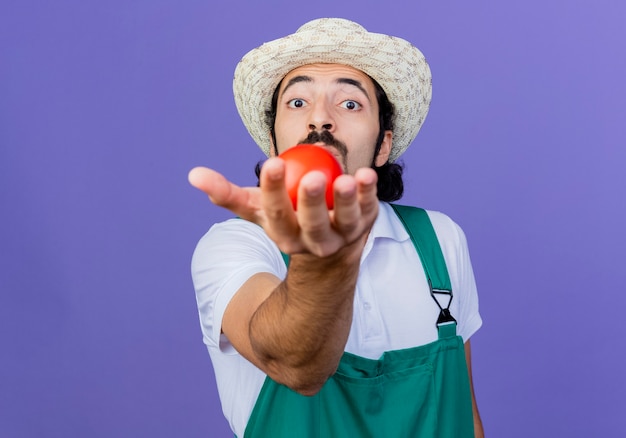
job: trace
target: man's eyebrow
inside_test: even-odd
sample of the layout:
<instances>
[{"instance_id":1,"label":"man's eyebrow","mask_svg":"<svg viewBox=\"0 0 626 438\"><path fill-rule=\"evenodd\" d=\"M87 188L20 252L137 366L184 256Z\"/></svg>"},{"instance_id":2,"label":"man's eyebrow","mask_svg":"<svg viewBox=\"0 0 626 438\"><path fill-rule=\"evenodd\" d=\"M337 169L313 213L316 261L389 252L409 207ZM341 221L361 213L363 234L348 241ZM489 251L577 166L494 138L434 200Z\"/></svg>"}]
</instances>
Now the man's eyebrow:
<instances>
[{"instance_id":1,"label":"man's eyebrow","mask_svg":"<svg viewBox=\"0 0 626 438\"><path fill-rule=\"evenodd\" d=\"M360 90L366 97L367 99L371 101L370 97L366 90L360 81L350 78L340 78L335 81L340 84L346 84L354 86Z\"/></svg>"},{"instance_id":2,"label":"man's eyebrow","mask_svg":"<svg viewBox=\"0 0 626 438\"><path fill-rule=\"evenodd\" d=\"M369 94L363 86L361 82L355 79L349 78L338 78L335 82L338 84L346 84L351 85L357 88L365 95L368 100L371 100ZM285 86L281 93L284 94L292 85L303 82L313 82L313 80L310 76L302 75L291 78Z\"/></svg>"},{"instance_id":3,"label":"man's eyebrow","mask_svg":"<svg viewBox=\"0 0 626 438\"><path fill-rule=\"evenodd\" d=\"M313 81L311 77L303 75L299 75L301 76L296 76L290 79L283 90L282 90L281 94L283 94L286 92L288 88L297 83L304 82L311 82Z\"/></svg>"}]
</instances>

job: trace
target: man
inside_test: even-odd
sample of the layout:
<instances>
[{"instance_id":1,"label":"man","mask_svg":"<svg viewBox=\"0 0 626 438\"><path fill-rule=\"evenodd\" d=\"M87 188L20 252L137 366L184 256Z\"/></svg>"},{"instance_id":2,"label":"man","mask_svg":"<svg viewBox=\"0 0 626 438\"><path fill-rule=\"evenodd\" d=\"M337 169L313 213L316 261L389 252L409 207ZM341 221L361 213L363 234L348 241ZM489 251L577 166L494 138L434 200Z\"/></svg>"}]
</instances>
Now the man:
<instances>
[{"instance_id":1,"label":"man","mask_svg":"<svg viewBox=\"0 0 626 438\"><path fill-rule=\"evenodd\" d=\"M199 243L193 256L192 269L204 339L212 359L224 413L237 437L419 437L423 436L452 437L483 436L471 382L470 337L481 325L474 277L463 231L443 213L428 212L425 219L407 221L399 210L389 204L402 196L401 167L395 162L414 139L427 113L431 95L430 71L421 52L403 39L372 33L346 19L320 19L307 23L295 33L252 50L239 62L234 79L235 100L245 126L269 158L260 170L259 187L239 188L214 171L202 168L193 169L188 179L217 205L228 209L240 218L214 225ZM325 177L319 172L309 172L300 182L296 214L284 185L285 163L275 156L298 143L312 143L332 151L346 172L333 183L334 207L330 212L325 204ZM437 297L448 290L448 302Z\"/></svg>"}]
</instances>

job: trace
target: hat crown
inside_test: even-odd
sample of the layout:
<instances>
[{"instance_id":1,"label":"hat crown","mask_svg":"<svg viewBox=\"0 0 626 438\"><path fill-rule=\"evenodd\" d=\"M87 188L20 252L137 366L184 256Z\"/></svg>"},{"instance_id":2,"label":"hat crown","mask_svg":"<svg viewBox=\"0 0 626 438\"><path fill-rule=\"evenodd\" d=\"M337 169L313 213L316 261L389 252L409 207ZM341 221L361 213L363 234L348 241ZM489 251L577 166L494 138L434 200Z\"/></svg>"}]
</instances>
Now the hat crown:
<instances>
[{"instance_id":1,"label":"hat crown","mask_svg":"<svg viewBox=\"0 0 626 438\"><path fill-rule=\"evenodd\" d=\"M347 30L355 32L360 32L364 33L367 32L364 27L357 23L346 19L338 18L321 18L310 21L299 27L296 33L312 31L314 32L328 30L335 32L339 30Z\"/></svg>"}]
</instances>

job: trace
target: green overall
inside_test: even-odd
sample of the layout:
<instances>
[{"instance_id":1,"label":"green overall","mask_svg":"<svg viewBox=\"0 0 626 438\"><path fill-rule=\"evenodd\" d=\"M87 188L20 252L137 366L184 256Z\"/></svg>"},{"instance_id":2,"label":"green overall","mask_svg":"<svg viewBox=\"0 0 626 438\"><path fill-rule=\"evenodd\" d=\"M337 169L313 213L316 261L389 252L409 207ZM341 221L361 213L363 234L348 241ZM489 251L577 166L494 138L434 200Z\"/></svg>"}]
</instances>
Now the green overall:
<instances>
[{"instance_id":1,"label":"green overall","mask_svg":"<svg viewBox=\"0 0 626 438\"><path fill-rule=\"evenodd\" d=\"M435 298L441 311L438 321L438 340L419 347L384 352L378 360L363 358L347 352L343 354L337 371L325 384L319 393L311 397L301 395L267 377L248 421L244 438L278 438L285 437L308 438L424 437L453 438L473 437L473 421L469 381L462 338L456 335L456 322L449 312L449 303L444 309ZM452 301L451 285L442 252L427 214L424 210L411 207L392 205L409 233L422 261L433 297L437 294L447 294Z\"/></svg>"}]
</instances>

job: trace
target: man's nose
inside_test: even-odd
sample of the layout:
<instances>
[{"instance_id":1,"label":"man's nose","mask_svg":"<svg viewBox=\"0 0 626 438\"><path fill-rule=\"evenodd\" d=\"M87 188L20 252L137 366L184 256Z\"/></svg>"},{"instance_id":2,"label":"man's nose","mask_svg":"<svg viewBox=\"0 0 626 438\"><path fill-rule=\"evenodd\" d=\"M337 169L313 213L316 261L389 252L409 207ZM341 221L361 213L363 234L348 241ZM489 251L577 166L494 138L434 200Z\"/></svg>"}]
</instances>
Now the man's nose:
<instances>
[{"instance_id":1,"label":"man's nose","mask_svg":"<svg viewBox=\"0 0 626 438\"><path fill-rule=\"evenodd\" d=\"M325 102L317 102L314 107L310 113L309 122L309 130L314 131L319 131L324 130L333 131L335 124L330 110Z\"/></svg>"}]
</instances>

